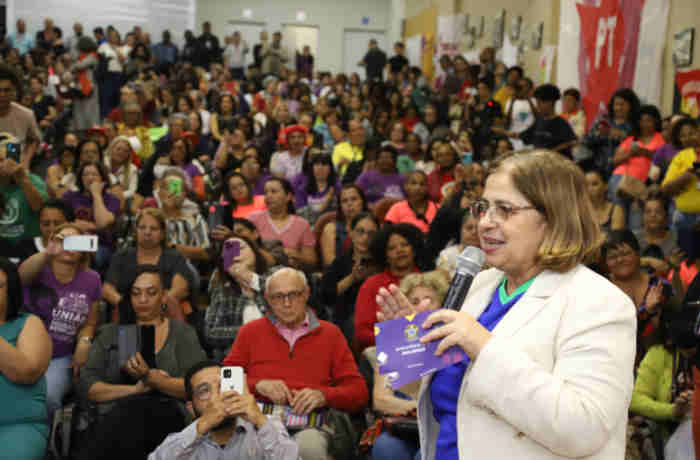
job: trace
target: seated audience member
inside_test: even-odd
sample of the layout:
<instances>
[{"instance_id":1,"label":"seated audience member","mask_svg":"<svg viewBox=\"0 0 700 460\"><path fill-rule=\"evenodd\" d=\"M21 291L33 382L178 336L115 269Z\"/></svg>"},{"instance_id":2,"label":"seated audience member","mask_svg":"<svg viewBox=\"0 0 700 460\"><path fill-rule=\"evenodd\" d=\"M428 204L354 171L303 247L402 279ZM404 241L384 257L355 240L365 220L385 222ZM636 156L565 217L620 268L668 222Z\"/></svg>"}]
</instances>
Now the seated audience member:
<instances>
[{"instance_id":1,"label":"seated audience member","mask_svg":"<svg viewBox=\"0 0 700 460\"><path fill-rule=\"evenodd\" d=\"M428 189L431 200L437 203L441 203L443 198L450 193L451 188L454 186L455 178L455 167L459 164L460 160L454 147L449 142L442 142L433 146L434 157L436 164L436 168L428 174L427 179Z\"/></svg>"},{"instance_id":2,"label":"seated audience member","mask_svg":"<svg viewBox=\"0 0 700 460\"><path fill-rule=\"evenodd\" d=\"M25 239L14 245L8 245L6 252L4 256L18 264L35 254L44 251L48 245L50 238L58 227L66 223L74 220L72 211L63 201L57 200L49 200L43 203L39 211L39 225L40 235L35 237Z\"/></svg>"},{"instance_id":3,"label":"seated audience member","mask_svg":"<svg viewBox=\"0 0 700 460\"><path fill-rule=\"evenodd\" d=\"M596 217L602 230L607 233L613 230L621 230L625 228L625 212L622 206L617 205L607 198L607 185L601 172L594 169L585 173L587 188Z\"/></svg>"},{"instance_id":4,"label":"seated audience member","mask_svg":"<svg viewBox=\"0 0 700 460\"><path fill-rule=\"evenodd\" d=\"M138 188L139 174L138 167L132 161L134 151L130 139L124 136L117 136L109 145L105 153L104 163L109 175L111 185L109 188L110 193L118 197L124 207L127 200L133 198Z\"/></svg>"},{"instance_id":5,"label":"seated audience member","mask_svg":"<svg viewBox=\"0 0 700 460\"><path fill-rule=\"evenodd\" d=\"M299 448L296 442L290 438L286 429L278 417L267 417L261 411L254 397L245 386L242 393L220 391L221 381L221 367L217 361L202 361L189 369L185 375L185 387L187 400L192 402L192 407L196 420L181 432L170 434L157 449L149 455L148 460L169 460L187 455L193 458L221 458L228 459L241 458L242 452L247 460L296 460L299 456Z\"/></svg>"},{"instance_id":6,"label":"seated audience member","mask_svg":"<svg viewBox=\"0 0 700 460\"><path fill-rule=\"evenodd\" d=\"M296 177L292 183L295 190L295 206L297 210L297 214L303 217L313 226L320 216L325 213L336 209L337 199L336 191L340 189L340 185L329 154L316 154L309 158L304 171Z\"/></svg>"},{"instance_id":7,"label":"seated audience member","mask_svg":"<svg viewBox=\"0 0 700 460\"><path fill-rule=\"evenodd\" d=\"M540 86L535 90L534 95L537 105L537 113L534 123L521 133L494 129L494 132L502 133L510 137L521 140L527 145L531 145L536 148L543 148L555 151L571 158L571 147L576 144L576 136L569 123L554 112L555 103L560 99L560 90L552 84L545 84Z\"/></svg>"},{"instance_id":8,"label":"seated audience member","mask_svg":"<svg viewBox=\"0 0 700 460\"><path fill-rule=\"evenodd\" d=\"M605 243L602 248L602 260L608 270L610 281L627 294L637 308L637 352L635 364L635 369L644 355L652 344L656 343L659 323L659 313L664 311L665 304L671 297L671 287L669 283L653 274L650 274L641 268L639 244L633 233L628 230L610 232Z\"/></svg>"},{"instance_id":9,"label":"seated audience member","mask_svg":"<svg viewBox=\"0 0 700 460\"><path fill-rule=\"evenodd\" d=\"M368 277L375 274L377 270L370 251L370 244L379 227L377 220L372 213L362 212L352 219L349 233L352 243L348 251L341 254L324 270L321 285L321 302L331 307L333 311L333 322L340 327L350 344L354 336L354 319L357 296L362 285Z\"/></svg>"},{"instance_id":10,"label":"seated audience member","mask_svg":"<svg viewBox=\"0 0 700 460\"><path fill-rule=\"evenodd\" d=\"M26 260L19 266L19 273L24 289L24 303L26 311L41 318L51 337L53 344L53 356L46 374L47 384L47 405L49 420L53 420L53 413L62 406L63 399L70 390L72 377L77 377L79 369L86 363L91 342L97 328L99 303L102 293L100 275L89 268L89 253L63 250L63 241L64 237L85 234L74 224L68 223L58 227L52 235L45 251L37 253Z\"/></svg>"},{"instance_id":11,"label":"seated audience member","mask_svg":"<svg viewBox=\"0 0 700 460\"><path fill-rule=\"evenodd\" d=\"M41 320L36 316L23 312L23 293L20 279L15 264L0 256L0 347L2 351L0 359L0 401L4 407L0 418L0 439L3 457L10 459L40 460L45 458L47 443L50 433L50 423L48 422L46 404L47 385L45 374L50 364L52 352L52 341Z\"/></svg>"},{"instance_id":12,"label":"seated audience member","mask_svg":"<svg viewBox=\"0 0 700 460\"><path fill-rule=\"evenodd\" d=\"M694 385L693 370L696 361L697 347L697 339L693 333L693 324L698 312L697 307L680 312L665 311L661 314L660 325L660 343L651 347L646 353L638 369L630 406L632 433L631 439L645 459L657 444L659 438L663 447L673 434L674 440L693 451L691 424L692 402ZM673 456L664 458L676 460L683 458L694 458L694 454L688 457ZM657 458L657 452L651 452L652 458ZM674 435L673 429L680 430Z\"/></svg>"},{"instance_id":13,"label":"seated audience member","mask_svg":"<svg viewBox=\"0 0 700 460\"><path fill-rule=\"evenodd\" d=\"M246 150L246 154L242 162L240 169L241 174L243 175L251 186L253 195L264 195L264 185L268 178L271 177L268 173L264 171L259 155L257 147L253 146L249 146Z\"/></svg>"},{"instance_id":14,"label":"seated audience member","mask_svg":"<svg viewBox=\"0 0 700 460\"><path fill-rule=\"evenodd\" d=\"M436 262L436 267L448 274L450 279L454 276L457 262L457 258L464 250L467 246L480 247L480 241L478 235L478 221L469 210L463 211L460 229L460 239L458 243L449 246L441 251Z\"/></svg>"},{"instance_id":15,"label":"seated audience member","mask_svg":"<svg viewBox=\"0 0 700 460\"><path fill-rule=\"evenodd\" d=\"M616 151L612 161L615 168L609 182L609 199L622 204L625 197L619 196L618 189L624 176L630 176L643 183L647 181L652 162L652 158L656 150L666 143L661 133L662 127L661 115L655 106L648 105L640 107L639 132L624 139Z\"/></svg>"},{"instance_id":16,"label":"seated audience member","mask_svg":"<svg viewBox=\"0 0 700 460\"><path fill-rule=\"evenodd\" d=\"M615 91L609 100L606 113L602 114L598 119L593 122L592 126L584 139L584 145L596 153L594 161L597 169L608 175L612 172L611 163L617 149L622 141L632 135L638 128L640 113L640 101L634 91L628 88L622 88Z\"/></svg>"},{"instance_id":17,"label":"seated audience member","mask_svg":"<svg viewBox=\"0 0 700 460\"><path fill-rule=\"evenodd\" d=\"M164 303L167 307L168 316L175 319L184 320L183 304L189 296L194 283L194 276L185 258L174 249L167 247L167 222L163 212L157 209L149 208L143 210L137 218L134 229L136 247L130 247L122 249L113 256L108 270L104 278L103 297L112 306L115 319L120 304L127 292L130 273L133 274L137 266L146 264L158 266L162 273L164 293Z\"/></svg>"},{"instance_id":18,"label":"seated audience member","mask_svg":"<svg viewBox=\"0 0 700 460\"><path fill-rule=\"evenodd\" d=\"M100 331L91 347L87 363L81 370L78 387L81 398L97 405L98 417L77 458L84 459L105 458L109 459L144 458L160 444L168 434L185 428L185 387L183 378L186 371L206 357L199 344L195 331L188 325L166 317L162 308L167 293L158 266L147 265L137 267L129 273L130 279L124 292L125 298L121 306L120 324L108 324ZM155 339L151 362L139 352L129 357L125 363L120 363L120 331L131 325L153 327Z\"/></svg>"},{"instance_id":19,"label":"seated audience member","mask_svg":"<svg viewBox=\"0 0 700 460\"><path fill-rule=\"evenodd\" d=\"M254 223L263 241L280 240L284 247L284 251L289 259L289 263L294 267L313 267L317 262L317 256L315 250L315 238L308 223L302 218L294 214L293 191L291 184L285 179L274 177L268 180L265 185L265 202L268 210L254 212L249 216L249 220Z\"/></svg>"},{"instance_id":20,"label":"seated audience member","mask_svg":"<svg viewBox=\"0 0 700 460\"><path fill-rule=\"evenodd\" d=\"M357 352L362 352L366 347L375 345L374 327L379 309L376 300L377 294L380 288L399 283L408 274L419 271L419 261L422 265L423 250L424 246L422 232L415 226L408 224L397 224L384 227L373 239L370 248L374 260L378 267L385 270L368 278L363 284L358 294L355 308L354 335L353 344Z\"/></svg>"},{"instance_id":21,"label":"seated audience member","mask_svg":"<svg viewBox=\"0 0 700 460\"><path fill-rule=\"evenodd\" d=\"M293 181L296 176L302 173L306 149L305 140L308 130L305 126L299 125L292 125L284 129L288 150L274 153L270 161L270 171L274 176L284 178L289 181Z\"/></svg>"},{"instance_id":22,"label":"seated audience member","mask_svg":"<svg viewBox=\"0 0 700 460\"><path fill-rule=\"evenodd\" d=\"M384 219L387 222L396 224L401 223L408 223L415 226L425 233L429 232L429 227L437 212L438 206L430 198L428 194L427 179L427 175L421 171L414 171L408 175L404 188L407 199L403 201L396 203L389 209Z\"/></svg>"},{"instance_id":23,"label":"seated audience member","mask_svg":"<svg viewBox=\"0 0 700 460\"><path fill-rule=\"evenodd\" d=\"M204 337L205 345L213 358L219 362L227 355L241 327L252 320L259 319L267 313L267 306L264 299L265 274L268 266L256 243L242 236L236 236L225 241L221 253L217 258L217 268L213 273L208 285L209 303L205 315ZM227 268L224 256L227 244L238 244L240 249L240 254Z\"/></svg>"},{"instance_id":24,"label":"seated audience member","mask_svg":"<svg viewBox=\"0 0 700 460\"><path fill-rule=\"evenodd\" d=\"M78 154L77 146L65 145L56 147L57 161L49 166L46 173L46 187L49 197L60 199L67 190L77 190L75 183L75 173L74 169L77 162Z\"/></svg>"},{"instance_id":25,"label":"seated audience member","mask_svg":"<svg viewBox=\"0 0 700 460\"><path fill-rule=\"evenodd\" d=\"M408 135L415 133L419 135L421 144L426 145L433 139L439 137L443 137L449 132L449 128L440 120L440 115L438 109L434 104L430 103L424 107L422 121L418 122L407 135L406 142L408 144Z\"/></svg>"},{"instance_id":26,"label":"seated audience member","mask_svg":"<svg viewBox=\"0 0 700 460\"><path fill-rule=\"evenodd\" d=\"M252 213L258 211L264 211L266 207L264 195L255 195L250 184L247 180L245 176L240 173L231 171L224 180L223 196L224 202L219 204L225 214L222 220L222 224L231 229L233 218L247 218Z\"/></svg>"},{"instance_id":27,"label":"seated audience member","mask_svg":"<svg viewBox=\"0 0 700 460\"><path fill-rule=\"evenodd\" d=\"M202 200L206 197L203 176L203 169L199 163L193 156L193 148L190 142L184 136L173 140L171 145L171 149L168 155L160 157L157 162L153 167L153 173L156 179L161 179L164 172L168 167L174 166L182 169L187 174L192 185L191 189L193 193L198 199Z\"/></svg>"},{"instance_id":28,"label":"seated audience member","mask_svg":"<svg viewBox=\"0 0 700 460\"><path fill-rule=\"evenodd\" d=\"M661 189L664 194L673 198L675 206L671 223L672 229L677 232L680 247L691 243L694 238L694 228L700 220L700 187L699 182L700 172L693 164L700 160L697 149L698 143L698 134L697 123L693 121L690 136L697 140L691 144L689 141L688 147L681 151L672 159L662 183Z\"/></svg>"},{"instance_id":29,"label":"seated audience member","mask_svg":"<svg viewBox=\"0 0 700 460\"><path fill-rule=\"evenodd\" d=\"M155 148L149 133L148 123L144 120L142 108L137 102L130 102L123 105L122 111L124 123L119 124L118 131L119 136L134 137L138 139L141 147L135 153L139 162L143 162L154 154Z\"/></svg>"},{"instance_id":30,"label":"seated audience member","mask_svg":"<svg viewBox=\"0 0 700 460\"><path fill-rule=\"evenodd\" d=\"M351 352L340 330L333 324L318 320L312 309L307 306L310 292L307 280L302 272L289 268L282 268L270 276L266 282L265 297L271 309L268 316L254 321L242 327L230 353L222 363L227 366L240 366L244 368L249 388L258 400L290 408L293 414L306 416L329 409L350 412L358 412L368 402L368 392L364 380L358 370ZM295 427L288 423L288 428L299 446L300 457L304 459L329 459L334 447L324 433L314 426L310 417L308 422Z\"/></svg>"},{"instance_id":31,"label":"seated audience member","mask_svg":"<svg viewBox=\"0 0 700 460\"><path fill-rule=\"evenodd\" d=\"M389 416L401 415L406 416L414 415L417 408L417 399L420 381L416 381L393 391L385 375L380 375L376 361L376 347L370 347L364 351L363 355L368 356L374 369L373 402L373 410L382 415ZM401 281L400 290L407 298L414 308L413 313L420 313L440 308L448 289L448 284L442 273L434 271L425 273L408 275ZM374 441L372 449L372 460L394 459L399 460L413 460L420 449L418 437L407 439L393 435L390 430L381 433Z\"/></svg>"},{"instance_id":32,"label":"seated audience member","mask_svg":"<svg viewBox=\"0 0 700 460\"><path fill-rule=\"evenodd\" d=\"M398 153L396 149L388 144L379 149L376 162L377 166L377 170L368 170L364 172L356 179L355 184L364 190L366 196L370 204L375 204L380 200L384 198L390 198L403 199L405 195L403 188L406 178L397 172L396 165L398 157Z\"/></svg>"},{"instance_id":33,"label":"seated audience member","mask_svg":"<svg viewBox=\"0 0 700 460\"><path fill-rule=\"evenodd\" d=\"M9 67L5 65L0 65L0 90L8 95L0 100L0 132L4 133L8 133L17 138L19 143L26 144L30 140L41 140L41 134L36 119L32 110L12 100L9 96L12 94L18 95L22 88L22 85L17 74Z\"/></svg>"},{"instance_id":34,"label":"seated audience member","mask_svg":"<svg viewBox=\"0 0 700 460\"><path fill-rule=\"evenodd\" d=\"M236 100L230 93L225 93L220 96L218 103L218 106L215 111L211 113L210 122L210 131L215 141L220 143L224 142L226 128L231 127L231 123L234 119L234 115L237 111ZM233 132L230 128L229 132Z\"/></svg>"},{"instance_id":35,"label":"seated audience member","mask_svg":"<svg viewBox=\"0 0 700 460\"><path fill-rule=\"evenodd\" d=\"M404 142L407 128L401 121L395 121L390 124L389 138L380 145L387 146L391 147L396 150L397 154L403 154L405 151L405 146Z\"/></svg>"},{"instance_id":36,"label":"seated audience member","mask_svg":"<svg viewBox=\"0 0 700 460\"><path fill-rule=\"evenodd\" d=\"M38 212L43 202L47 197L46 186L40 177L33 174L29 171L26 165L11 158L7 151L8 145L18 143L16 138L7 138L0 142L0 197L4 205L2 219L0 219L0 240L10 244L14 244L24 239L39 236ZM0 85L2 81L0 72Z\"/></svg>"},{"instance_id":37,"label":"seated audience member","mask_svg":"<svg viewBox=\"0 0 700 460\"><path fill-rule=\"evenodd\" d=\"M33 110L35 118L38 122L41 130L46 131L52 124L56 117L56 101L53 97L46 93L46 89L40 75L34 75L29 77L29 91L32 103L30 108Z\"/></svg>"},{"instance_id":38,"label":"seated audience member","mask_svg":"<svg viewBox=\"0 0 700 460\"><path fill-rule=\"evenodd\" d=\"M169 247L175 249L185 258L194 260L207 261L210 257L208 250L210 246L209 235L209 227L196 206L190 206L198 212L188 212L184 205L191 186L189 178L180 168L170 167L164 173L156 193L162 211L166 219L167 227L166 241Z\"/></svg>"},{"instance_id":39,"label":"seated audience member","mask_svg":"<svg viewBox=\"0 0 700 460\"><path fill-rule=\"evenodd\" d=\"M570 124L574 133L579 140L582 139L585 134L586 124L586 116L581 104L581 93L575 88L569 88L563 92L562 103L562 111L560 116Z\"/></svg>"},{"instance_id":40,"label":"seated audience member","mask_svg":"<svg viewBox=\"0 0 700 460\"><path fill-rule=\"evenodd\" d=\"M348 140L344 142L340 142L336 144L333 150L332 159L336 169L339 173L343 184L353 183L362 171L362 165L365 159L366 139L365 129L361 121L357 120L350 120L348 123Z\"/></svg>"},{"instance_id":41,"label":"seated audience member","mask_svg":"<svg viewBox=\"0 0 700 460\"><path fill-rule=\"evenodd\" d=\"M405 175L416 170L416 165L417 163L425 160L425 154L423 151L419 135L414 132L408 134L406 137L404 153L399 156L397 160L397 169L401 174Z\"/></svg>"},{"instance_id":42,"label":"seated audience member","mask_svg":"<svg viewBox=\"0 0 700 460\"><path fill-rule=\"evenodd\" d=\"M522 133L535 122L535 117L537 113L536 102L532 96L533 84L532 79L520 77L515 84L515 93L512 98L504 105L505 125L509 133ZM522 140L512 137L508 137L512 144L517 149L521 149L525 146ZM497 128L494 132L498 132Z\"/></svg>"},{"instance_id":43,"label":"seated audience member","mask_svg":"<svg viewBox=\"0 0 700 460\"><path fill-rule=\"evenodd\" d=\"M697 147L699 141L696 121L684 115L674 115L664 127L663 137L666 143L656 151L652 159L652 165L649 175L652 182L659 182L663 180L668 170L670 163L680 151L689 148Z\"/></svg>"},{"instance_id":44,"label":"seated audience member","mask_svg":"<svg viewBox=\"0 0 700 460\"><path fill-rule=\"evenodd\" d=\"M670 230L668 226L668 217L669 213L667 200L659 193L650 194L644 203L643 218L643 228L634 233L640 245L640 252L642 256L641 262L642 266L648 267L660 276L665 276L671 268L669 263L679 250L677 243L677 236L674 231ZM661 258L648 255L646 252L651 250L650 247L655 247L661 250Z\"/></svg>"},{"instance_id":45,"label":"seated audience member","mask_svg":"<svg viewBox=\"0 0 700 460\"><path fill-rule=\"evenodd\" d=\"M246 147L248 140L244 130L239 127L230 127L226 126L223 131L223 141L218 145L214 159L215 167L221 170L223 175L225 175L240 168L243 161L246 155Z\"/></svg>"},{"instance_id":46,"label":"seated audience member","mask_svg":"<svg viewBox=\"0 0 700 460\"><path fill-rule=\"evenodd\" d=\"M367 200L361 188L354 184L347 184L342 186L338 195L338 200L336 218L330 222L326 223L320 230L321 234L319 246L322 264L325 268L332 263L336 258L344 254L350 243L349 232L350 223L358 213L369 211Z\"/></svg>"},{"instance_id":47,"label":"seated audience member","mask_svg":"<svg viewBox=\"0 0 700 460\"><path fill-rule=\"evenodd\" d=\"M68 191L63 195L62 200L71 207L79 227L84 231L99 236L99 245L95 262L96 266L101 268L106 266L114 249L114 237L112 230L120 213L120 200L106 190L109 184L109 175L102 164L95 162L87 162L77 172L77 184L78 188L77 192Z\"/></svg>"},{"instance_id":48,"label":"seated audience member","mask_svg":"<svg viewBox=\"0 0 700 460\"><path fill-rule=\"evenodd\" d=\"M212 153L216 151L215 147L210 135L202 130L204 127L201 113L195 110L193 110L188 113L188 117L190 125L190 131L193 135L194 156L200 158L203 156L211 158Z\"/></svg>"}]
</instances>

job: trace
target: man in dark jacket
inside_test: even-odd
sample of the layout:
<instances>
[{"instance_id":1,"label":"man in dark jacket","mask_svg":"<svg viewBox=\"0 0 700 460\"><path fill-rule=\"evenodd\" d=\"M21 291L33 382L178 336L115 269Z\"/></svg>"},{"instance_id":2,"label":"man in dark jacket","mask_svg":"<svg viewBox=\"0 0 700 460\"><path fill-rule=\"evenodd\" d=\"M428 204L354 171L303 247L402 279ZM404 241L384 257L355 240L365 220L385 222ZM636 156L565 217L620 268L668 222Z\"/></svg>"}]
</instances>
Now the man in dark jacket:
<instances>
[{"instance_id":1,"label":"man in dark jacket","mask_svg":"<svg viewBox=\"0 0 700 460\"><path fill-rule=\"evenodd\" d=\"M208 21L203 23L203 33L198 39L200 43L201 59L201 65L208 70L211 63L220 61L221 54L221 50L218 37L211 32L211 25Z\"/></svg>"},{"instance_id":2,"label":"man in dark jacket","mask_svg":"<svg viewBox=\"0 0 700 460\"><path fill-rule=\"evenodd\" d=\"M382 80L382 73L387 62L386 54L378 48L376 39L371 39L369 43L369 49L363 58L359 65L365 67L367 80Z\"/></svg>"}]
</instances>

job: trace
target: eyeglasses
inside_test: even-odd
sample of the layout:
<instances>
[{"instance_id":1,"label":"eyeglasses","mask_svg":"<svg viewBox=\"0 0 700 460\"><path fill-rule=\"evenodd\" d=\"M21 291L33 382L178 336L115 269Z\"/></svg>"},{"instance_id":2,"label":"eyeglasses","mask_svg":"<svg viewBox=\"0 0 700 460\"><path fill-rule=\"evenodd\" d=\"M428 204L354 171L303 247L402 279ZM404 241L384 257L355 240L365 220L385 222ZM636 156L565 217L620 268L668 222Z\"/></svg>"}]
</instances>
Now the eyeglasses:
<instances>
[{"instance_id":1,"label":"eyeglasses","mask_svg":"<svg viewBox=\"0 0 700 460\"><path fill-rule=\"evenodd\" d=\"M193 398L199 399L205 401L210 399L212 395L211 386L209 383L203 383L193 390L192 394Z\"/></svg>"},{"instance_id":2,"label":"eyeglasses","mask_svg":"<svg viewBox=\"0 0 700 460\"><path fill-rule=\"evenodd\" d=\"M291 303L303 297L304 291L291 291L287 293L278 293L270 295L268 299L271 303L279 304L283 304L287 299Z\"/></svg>"},{"instance_id":3,"label":"eyeglasses","mask_svg":"<svg viewBox=\"0 0 700 460\"><path fill-rule=\"evenodd\" d=\"M479 199L470 204L470 210L473 217L479 219L484 218L491 211L493 211L491 218L495 222L502 223L518 212L526 210L537 210L537 208L533 206L524 206L518 207L505 203L499 202L491 204L486 199Z\"/></svg>"}]
</instances>

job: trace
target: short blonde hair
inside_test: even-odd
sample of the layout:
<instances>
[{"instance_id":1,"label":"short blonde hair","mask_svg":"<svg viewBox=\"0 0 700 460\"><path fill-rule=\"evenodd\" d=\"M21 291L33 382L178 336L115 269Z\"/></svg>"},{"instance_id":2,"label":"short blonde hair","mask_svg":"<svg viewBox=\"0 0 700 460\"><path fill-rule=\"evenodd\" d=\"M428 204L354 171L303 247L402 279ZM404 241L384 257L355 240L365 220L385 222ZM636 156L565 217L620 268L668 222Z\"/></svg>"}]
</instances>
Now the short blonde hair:
<instances>
[{"instance_id":1,"label":"short blonde hair","mask_svg":"<svg viewBox=\"0 0 700 460\"><path fill-rule=\"evenodd\" d=\"M80 228L76 223L71 222L67 222L58 226L51 235L49 239L52 239L62 231L67 228L73 229L77 231L79 235L86 235L87 233ZM91 256L89 252L81 252L81 259L80 264L81 268L85 269L89 268L91 260Z\"/></svg>"},{"instance_id":2,"label":"short blonde hair","mask_svg":"<svg viewBox=\"0 0 700 460\"><path fill-rule=\"evenodd\" d=\"M426 287L435 291L440 301L442 302L448 290L449 286L444 274L436 270L423 273L412 273L403 278L400 284L400 289L403 294L407 296L417 287Z\"/></svg>"},{"instance_id":3,"label":"short blonde hair","mask_svg":"<svg viewBox=\"0 0 700 460\"><path fill-rule=\"evenodd\" d=\"M509 152L496 159L489 173L507 172L516 188L546 219L548 228L547 233L539 248L537 262L542 268L564 273L582 263L588 263L595 259L604 240L604 236L597 221L588 192L583 172L575 163L561 155L552 151L541 149L514 152Z\"/></svg>"}]
</instances>

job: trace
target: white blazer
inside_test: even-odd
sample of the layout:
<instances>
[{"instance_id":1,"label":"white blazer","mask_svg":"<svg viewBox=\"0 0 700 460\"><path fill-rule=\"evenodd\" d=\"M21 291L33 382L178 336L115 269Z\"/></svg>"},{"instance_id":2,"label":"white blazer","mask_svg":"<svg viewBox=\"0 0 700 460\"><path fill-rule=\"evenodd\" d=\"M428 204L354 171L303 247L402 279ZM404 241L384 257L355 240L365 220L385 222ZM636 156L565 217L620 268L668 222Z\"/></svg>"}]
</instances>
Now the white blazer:
<instances>
[{"instance_id":1,"label":"white blazer","mask_svg":"<svg viewBox=\"0 0 700 460\"><path fill-rule=\"evenodd\" d=\"M458 399L457 420L459 459L534 460L572 458L619 460L624 459L628 409L633 388L633 369L636 341L636 313L632 301L609 281L583 266L579 266L565 273L545 271L538 276L523 296L502 319L493 331L493 337L469 366L462 381ZM435 444L440 428L434 417L429 388L431 377L424 377L418 399L418 414L422 460L435 460ZM461 310L478 318L489 304L505 274L497 269L490 269L477 275Z\"/></svg>"}]
</instances>

